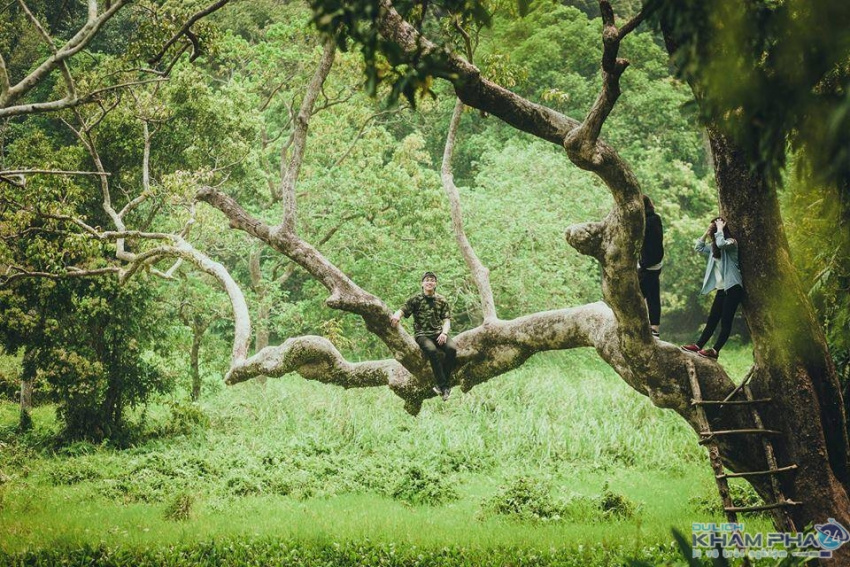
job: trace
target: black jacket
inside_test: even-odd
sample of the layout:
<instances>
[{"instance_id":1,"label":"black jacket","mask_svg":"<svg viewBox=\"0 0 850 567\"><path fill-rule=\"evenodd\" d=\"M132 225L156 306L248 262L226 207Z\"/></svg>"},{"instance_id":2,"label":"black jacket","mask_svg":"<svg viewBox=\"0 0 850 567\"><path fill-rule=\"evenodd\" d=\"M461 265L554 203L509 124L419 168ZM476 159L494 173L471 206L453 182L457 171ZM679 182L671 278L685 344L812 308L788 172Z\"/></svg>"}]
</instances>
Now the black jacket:
<instances>
[{"instance_id":1,"label":"black jacket","mask_svg":"<svg viewBox=\"0 0 850 567\"><path fill-rule=\"evenodd\" d=\"M655 265L662 261L664 255L663 240L663 229L660 216L654 212L647 212L646 216L644 242L641 251L639 266L642 269Z\"/></svg>"}]
</instances>

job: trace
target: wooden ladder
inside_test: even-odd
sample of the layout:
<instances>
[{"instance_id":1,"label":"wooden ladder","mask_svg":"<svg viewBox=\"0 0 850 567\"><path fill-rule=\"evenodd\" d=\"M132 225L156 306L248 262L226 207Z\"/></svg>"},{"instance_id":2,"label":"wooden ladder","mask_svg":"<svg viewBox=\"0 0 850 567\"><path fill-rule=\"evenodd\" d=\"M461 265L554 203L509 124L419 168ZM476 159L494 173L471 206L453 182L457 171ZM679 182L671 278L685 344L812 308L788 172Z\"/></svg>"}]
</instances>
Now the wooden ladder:
<instances>
[{"instance_id":1,"label":"wooden ladder","mask_svg":"<svg viewBox=\"0 0 850 567\"><path fill-rule=\"evenodd\" d=\"M748 383L752 376L752 372L723 400L703 400L693 361L688 360L687 366L693 397L691 404L695 406L701 439L699 443L708 447L711 465L715 475L715 479L727 519L731 523L737 523L737 513L774 510L782 530L790 532L797 532L795 526L787 508L801 504L786 498L781 488L778 475L795 470L796 464L778 467L771 438L782 435L779 431L765 429L761 418L756 408L760 404L771 403L771 398L754 399ZM733 435L756 435L760 436L768 467L768 470L733 473L726 473L721 460L717 438ZM727 478L744 478L770 475L773 500L762 505L737 507L732 505ZM749 408L755 428L712 431L704 407L713 406L719 409L726 407L745 406ZM740 393L744 393L744 399L732 400Z\"/></svg>"}]
</instances>

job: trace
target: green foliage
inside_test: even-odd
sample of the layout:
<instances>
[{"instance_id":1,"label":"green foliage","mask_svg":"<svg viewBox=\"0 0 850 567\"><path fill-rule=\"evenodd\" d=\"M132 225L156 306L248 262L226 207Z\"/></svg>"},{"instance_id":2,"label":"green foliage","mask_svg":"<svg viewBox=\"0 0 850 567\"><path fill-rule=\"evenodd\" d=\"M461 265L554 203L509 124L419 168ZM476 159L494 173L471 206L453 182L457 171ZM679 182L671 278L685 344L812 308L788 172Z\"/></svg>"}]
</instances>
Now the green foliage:
<instances>
[{"instance_id":1,"label":"green foliage","mask_svg":"<svg viewBox=\"0 0 850 567\"><path fill-rule=\"evenodd\" d=\"M166 392L172 386L166 374L159 366L156 355L152 350L162 332L156 326L157 316L154 297L149 290L135 284L119 287L116 282L100 281L96 289L83 287L72 300L75 310L72 317L57 319L61 339L44 362L44 371L59 401L57 412L65 425L64 436L68 439L91 439L97 442L108 437L119 443L126 440L129 432L125 414L125 408L145 403L152 394Z\"/></svg>"},{"instance_id":2,"label":"green foliage","mask_svg":"<svg viewBox=\"0 0 850 567\"><path fill-rule=\"evenodd\" d=\"M172 403L162 400L147 407L149 433L128 449L79 442L57 450L51 440L62 424L53 422L52 407L35 408L35 431L25 437L14 434L17 407L0 402L0 469L9 477L0 524L10 526L3 550L52 549L66 540L76 550L84 541L120 547L113 552L153 553L159 549L193 548L210 540L251 542L260 537L289 542L304 555L313 543L331 538L340 545L396 542L396 555L426 553L445 548L479 549L496 563L532 553L555 561L548 548L563 550L576 565L617 564L625 557L639 557L654 564L669 555L669 525L687 528L694 519L719 520L722 516L688 504L688 496L702 492L716 500L706 456L690 429L678 417L635 395L592 351L542 356L515 372L454 398L451 404L431 400L416 419L408 416L390 391L332 389L292 377L269 381L264 387L250 383L208 394L198 406L210 423L185 435L156 438L172 418ZM476 511L501 491L498 485L523 477L545 488L535 510L558 509L560 522ZM180 494L191 494L190 517L179 530L164 514ZM603 510L603 480L609 480L608 509L629 509L623 502L641 503L634 517L622 520ZM759 518L747 521L759 526L768 524ZM434 501L452 492L451 499Z\"/></svg>"},{"instance_id":3,"label":"green foliage","mask_svg":"<svg viewBox=\"0 0 850 567\"><path fill-rule=\"evenodd\" d=\"M454 486L448 483L452 480L438 470L436 471L416 465L406 468L398 479L390 494L393 498L415 504L438 505L458 498L458 493Z\"/></svg>"},{"instance_id":4,"label":"green foliage","mask_svg":"<svg viewBox=\"0 0 850 567\"><path fill-rule=\"evenodd\" d=\"M483 510L497 514L516 518L522 520L529 520L556 521L561 519L565 504L556 501L551 492L550 486L542 480L523 476L510 480L506 485L501 486L495 495L483 503Z\"/></svg>"},{"instance_id":5,"label":"green foliage","mask_svg":"<svg viewBox=\"0 0 850 567\"><path fill-rule=\"evenodd\" d=\"M480 549L469 546L456 546L428 549L415 546L408 548L391 543L356 542L344 543L287 541L276 538L239 538L218 540L163 548L114 548L103 545L20 552L13 555L0 551L0 563L27 566L57 565L78 566L97 564L106 567L120 567L126 565L150 567L178 564L187 567L211 567L223 564L238 566L245 565L282 565L295 564L306 567L332 565L340 567L365 567L389 565L404 567L471 567L483 565L521 565L529 567L598 567L620 563L632 553L626 549L599 546L583 546L579 549L553 549L542 551L519 548ZM651 565L669 564L678 557L678 552L673 546L666 545L642 550L641 559L652 560Z\"/></svg>"},{"instance_id":6,"label":"green foliage","mask_svg":"<svg viewBox=\"0 0 850 567\"><path fill-rule=\"evenodd\" d=\"M164 426L159 432L160 435L168 436L175 435L187 435L206 428L210 425L210 420L201 407L193 403L176 401L169 404L170 413L169 418Z\"/></svg>"},{"instance_id":7,"label":"green foliage","mask_svg":"<svg viewBox=\"0 0 850 567\"><path fill-rule=\"evenodd\" d=\"M777 182L786 163L788 141L796 149L803 149L803 161L821 182L847 189L850 178L850 94L846 61L850 52L850 15L843 0L828 0L776 2L765 0L744 3L735 1L713 3L655 0L648 4L676 46L675 58L681 73L697 84L705 117L736 138L758 172Z\"/></svg>"},{"instance_id":8,"label":"green foliage","mask_svg":"<svg viewBox=\"0 0 850 567\"><path fill-rule=\"evenodd\" d=\"M813 303L823 326L832 356L844 385L850 384L850 337L846 331L850 326L850 248L850 234L846 229L849 219L842 201L841 192L834 187L820 185L801 168L798 175L789 176L787 191L782 194L783 216L786 220L788 236L794 264L802 276L802 283Z\"/></svg>"},{"instance_id":9,"label":"green foliage","mask_svg":"<svg viewBox=\"0 0 850 567\"><path fill-rule=\"evenodd\" d=\"M497 492L482 503L481 511L485 514L495 514L522 521L566 521L579 522L623 521L631 519L639 514L640 506L623 494L611 490L607 481L603 486L601 495L589 496L578 494L571 494L566 497L557 497L550 481L528 476L517 476L501 486Z\"/></svg>"},{"instance_id":10,"label":"green foliage","mask_svg":"<svg viewBox=\"0 0 850 567\"><path fill-rule=\"evenodd\" d=\"M192 510L195 503L195 496L189 492L178 492L165 509L164 516L167 520L178 521L186 521L190 519L192 514Z\"/></svg>"},{"instance_id":11,"label":"green foliage","mask_svg":"<svg viewBox=\"0 0 850 567\"><path fill-rule=\"evenodd\" d=\"M742 481L733 480L729 482L729 492L733 507L741 507L760 506L766 504L751 485ZM723 503L718 493L716 486L712 484L703 486L703 493L692 497L690 501L696 510L706 514L721 514L723 510ZM753 517L757 516L768 517L770 513L766 511L759 512L747 512L745 517Z\"/></svg>"},{"instance_id":12,"label":"green foliage","mask_svg":"<svg viewBox=\"0 0 850 567\"><path fill-rule=\"evenodd\" d=\"M87 481L98 480L102 478L103 474L98 465L90 460L77 458L64 458L66 459L56 461L48 470L48 478L53 485L72 485Z\"/></svg>"},{"instance_id":13,"label":"green foliage","mask_svg":"<svg viewBox=\"0 0 850 567\"><path fill-rule=\"evenodd\" d=\"M417 104L417 96L424 94L434 95L430 85L434 78L455 79L444 50L428 50L421 45L414 54L407 54L393 42L384 39L378 31L376 23L380 10L380 4L374 0L312 0L310 4L314 12L313 23L319 31L335 39L338 48L345 52L349 47L349 41L353 41L359 48L365 65L366 89L372 95L376 94L380 85L387 84L390 88L388 101L391 106L403 96L414 108ZM489 25L491 16L484 3L479 0L440 0L429 7L438 10L448 18L455 13L478 25ZM394 2L394 8L407 20L420 29L428 16L426 5L411 1ZM526 0L520 0L519 6L527 6Z\"/></svg>"},{"instance_id":14,"label":"green foliage","mask_svg":"<svg viewBox=\"0 0 850 567\"><path fill-rule=\"evenodd\" d=\"M624 495L611 490L608 482L606 482L599 500L599 507L605 517L618 520L629 520L639 512L639 505L635 504L631 499Z\"/></svg>"}]
</instances>

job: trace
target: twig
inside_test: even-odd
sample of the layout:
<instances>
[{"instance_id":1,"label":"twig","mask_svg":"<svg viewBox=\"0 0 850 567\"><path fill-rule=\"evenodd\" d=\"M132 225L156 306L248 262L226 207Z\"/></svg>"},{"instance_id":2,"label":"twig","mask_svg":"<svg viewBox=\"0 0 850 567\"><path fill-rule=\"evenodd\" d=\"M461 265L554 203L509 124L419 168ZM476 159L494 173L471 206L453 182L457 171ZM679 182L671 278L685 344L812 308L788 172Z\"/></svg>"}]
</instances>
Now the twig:
<instances>
[{"instance_id":1,"label":"twig","mask_svg":"<svg viewBox=\"0 0 850 567\"><path fill-rule=\"evenodd\" d=\"M151 65L155 65L160 61L170 47L183 35L188 33L193 25L199 20L228 4L230 0L219 0L191 16L181 28L167 41L156 55L147 62Z\"/></svg>"}]
</instances>

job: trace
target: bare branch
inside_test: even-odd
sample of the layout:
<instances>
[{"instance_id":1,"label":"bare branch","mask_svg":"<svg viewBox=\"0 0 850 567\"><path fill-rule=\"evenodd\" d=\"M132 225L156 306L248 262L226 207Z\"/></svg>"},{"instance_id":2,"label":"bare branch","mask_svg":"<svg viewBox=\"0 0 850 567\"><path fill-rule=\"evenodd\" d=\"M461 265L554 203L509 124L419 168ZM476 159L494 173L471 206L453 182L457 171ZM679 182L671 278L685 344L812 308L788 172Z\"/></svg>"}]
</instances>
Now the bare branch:
<instances>
[{"instance_id":1,"label":"bare branch","mask_svg":"<svg viewBox=\"0 0 850 567\"><path fill-rule=\"evenodd\" d=\"M331 167L331 169L337 168L351 153L358 142L365 132L368 125L374 120L380 117L400 112L408 109L411 107L404 105L402 105L396 108L376 113L371 115L364 121L351 143L346 150L334 163Z\"/></svg>"},{"instance_id":2,"label":"bare branch","mask_svg":"<svg viewBox=\"0 0 850 567\"><path fill-rule=\"evenodd\" d=\"M74 97L67 96L61 99L53 101L41 103L30 103L0 108L0 118L33 114L37 113L57 111L76 108L76 107L98 101L103 94L124 89L129 87L157 82L162 82L165 78L159 78L137 81L132 81L101 88L82 96Z\"/></svg>"},{"instance_id":3,"label":"bare branch","mask_svg":"<svg viewBox=\"0 0 850 567\"><path fill-rule=\"evenodd\" d=\"M164 279L173 279L175 271L181 266L183 262L183 258L178 258L174 263L168 270L164 272L160 272L159 270L155 270L151 269L152 273L155 273Z\"/></svg>"},{"instance_id":4,"label":"bare branch","mask_svg":"<svg viewBox=\"0 0 850 567\"><path fill-rule=\"evenodd\" d=\"M286 79L275 86L265 100L258 109L260 113L261 112L265 111L268 106L272 101L277 93L285 86L287 85L292 78L292 75L286 78Z\"/></svg>"},{"instance_id":5,"label":"bare branch","mask_svg":"<svg viewBox=\"0 0 850 567\"><path fill-rule=\"evenodd\" d=\"M613 9L608 0L599 0L603 23L603 50L602 63L603 87L596 101L581 126L575 133L575 140L581 141L583 151L587 153L594 147L599 137L603 124L612 110L620 94L619 78L629 65L628 60L617 58L621 40L626 35L619 32L615 25Z\"/></svg>"},{"instance_id":6,"label":"bare branch","mask_svg":"<svg viewBox=\"0 0 850 567\"><path fill-rule=\"evenodd\" d=\"M295 127L292 138L293 146L293 152L281 183L281 194L283 198L283 219L280 227L287 232L295 233L296 207L295 188L303 158L306 144L307 132L314 105L323 84L330 71L335 55L335 44L333 39L326 39L320 63L309 84L295 122Z\"/></svg>"},{"instance_id":7,"label":"bare branch","mask_svg":"<svg viewBox=\"0 0 850 567\"><path fill-rule=\"evenodd\" d=\"M23 169L19 170L6 170L0 171L0 176L7 175L39 175L44 174L67 175L93 176L112 175L107 172L75 171L44 169Z\"/></svg>"},{"instance_id":8,"label":"bare branch","mask_svg":"<svg viewBox=\"0 0 850 567\"><path fill-rule=\"evenodd\" d=\"M191 28L197 21L218 10L230 2L230 0L220 0L208 6L202 10L192 15L178 31L166 42L158 53L147 62L153 66L159 62L168 50L179 38L185 34L189 34ZM198 53L199 49L196 48L195 52ZM195 58L197 55L193 55Z\"/></svg>"},{"instance_id":9,"label":"bare branch","mask_svg":"<svg viewBox=\"0 0 850 567\"><path fill-rule=\"evenodd\" d=\"M480 260L475 252L464 231L459 192L454 182L451 163L456 135L464 108L463 102L457 99L450 123L444 151L441 172L442 184L450 203L452 226L459 248L470 271L479 293L484 321L488 323L497 319L497 315L489 277L490 271Z\"/></svg>"},{"instance_id":10,"label":"bare branch","mask_svg":"<svg viewBox=\"0 0 850 567\"><path fill-rule=\"evenodd\" d=\"M631 19L620 27L618 34L620 40L633 31L644 21L648 14L646 7L642 6L641 10Z\"/></svg>"},{"instance_id":11,"label":"bare branch","mask_svg":"<svg viewBox=\"0 0 850 567\"><path fill-rule=\"evenodd\" d=\"M65 61L83 49L97 34L102 26L120 9L126 4L126 0L117 0L104 12L97 17L97 1L89 0L89 20L76 34L57 50L40 65L14 86L9 87L0 98L0 109L9 110L15 101L27 93L55 69L63 65ZM41 108L50 108L51 103L41 103ZM65 102L74 101L74 97L66 97ZM0 112L0 117L13 115ZM33 105L21 105L29 107Z\"/></svg>"},{"instance_id":12,"label":"bare branch","mask_svg":"<svg viewBox=\"0 0 850 567\"><path fill-rule=\"evenodd\" d=\"M67 268L65 272L54 273L39 271L30 271L17 266L9 266L16 273L0 275L0 288L7 286L12 282L18 279L31 278L42 278L58 280L69 278L86 277L96 277L108 274L115 274L121 271L119 267L109 267L89 270L83 269L75 269Z\"/></svg>"},{"instance_id":13,"label":"bare branch","mask_svg":"<svg viewBox=\"0 0 850 567\"><path fill-rule=\"evenodd\" d=\"M124 218L128 214L137 207L150 197L152 193L148 192L144 192L127 203L118 214L120 218Z\"/></svg>"},{"instance_id":14,"label":"bare branch","mask_svg":"<svg viewBox=\"0 0 850 567\"><path fill-rule=\"evenodd\" d=\"M150 161L151 139L151 135L149 129L148 122L143 120L142 122L143 128L143 152L142 175L142 187L143 191L142 195L150 194Z\"/></svg>"}]
</instances>

